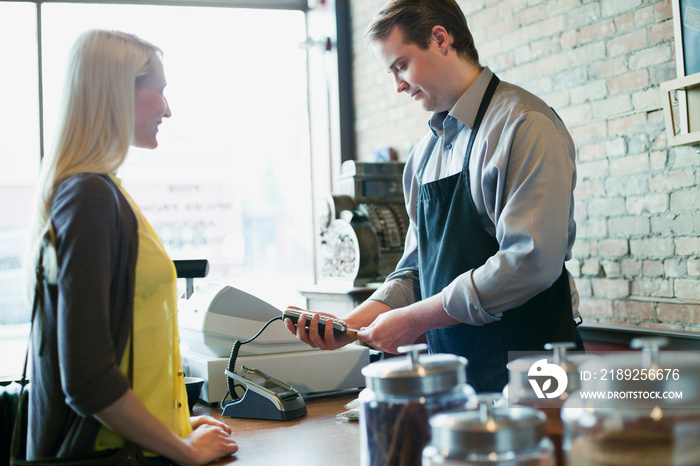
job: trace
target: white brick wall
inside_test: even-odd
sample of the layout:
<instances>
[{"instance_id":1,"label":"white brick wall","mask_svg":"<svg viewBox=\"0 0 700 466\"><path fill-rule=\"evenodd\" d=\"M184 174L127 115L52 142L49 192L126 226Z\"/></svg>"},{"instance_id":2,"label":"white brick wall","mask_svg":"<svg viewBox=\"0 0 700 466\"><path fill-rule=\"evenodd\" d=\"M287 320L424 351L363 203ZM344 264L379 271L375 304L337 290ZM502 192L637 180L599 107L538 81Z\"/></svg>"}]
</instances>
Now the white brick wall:
<instances>
[{"instance_id":1,"label":"white brick wall","mask_svg":"<svg viewBox=\"0 0 700 466\"><path fill-rule=\"evenodd\" d=\"M483 64L488 66L502 78L532 91L551 104L567 124L577 147L578 183L575 193L578 234L573 260L566 264L576 278L581 298L581 310L587 321L664 330L700 332L700 155L697 147L668 148L659 83L676 78L675 52L671 0L457 0L467 15ZM365 28L384 0L351 0L358 160L371 160L374 149L393 146L401 156L424 135L428 114L404 95L396 95L392 79L380 66L363 41Z\"/></svg>"}]
</instances>

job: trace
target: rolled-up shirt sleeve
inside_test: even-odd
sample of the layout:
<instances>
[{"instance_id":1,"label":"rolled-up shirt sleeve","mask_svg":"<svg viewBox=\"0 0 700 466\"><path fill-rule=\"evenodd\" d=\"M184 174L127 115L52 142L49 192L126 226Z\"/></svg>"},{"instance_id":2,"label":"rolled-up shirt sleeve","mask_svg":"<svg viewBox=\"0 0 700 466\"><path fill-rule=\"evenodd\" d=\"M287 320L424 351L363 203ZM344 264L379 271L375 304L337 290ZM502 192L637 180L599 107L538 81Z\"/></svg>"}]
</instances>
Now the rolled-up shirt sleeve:
<instances>
[{"instance_id":1,"label":"rolled-up shirt sleeve","mask_svg":"<svg viewBox=\"0 0 700 466\"><path fill-rule=\"evenodd\" d=\"M414 268L408 269L399 269L389 275L383 284L371 295L369 299L382 302L391 308L395 309L407 306L420 300L420 287L418 275L418 270Z\"/></svg>"}]
</instances>

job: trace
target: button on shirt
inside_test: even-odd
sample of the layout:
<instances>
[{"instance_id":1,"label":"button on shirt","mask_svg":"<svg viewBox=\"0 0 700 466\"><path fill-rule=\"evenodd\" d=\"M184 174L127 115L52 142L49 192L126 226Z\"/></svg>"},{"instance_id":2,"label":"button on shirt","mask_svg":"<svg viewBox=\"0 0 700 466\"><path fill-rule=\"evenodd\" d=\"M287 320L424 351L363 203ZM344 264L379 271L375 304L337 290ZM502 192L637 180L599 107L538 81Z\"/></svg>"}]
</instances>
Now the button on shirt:
<instances>
[{"instance_id":1,"label":"button on shirt","mask_svg":"<svg viewBox=\"0 0 700 466\"><path fill-rule=\"evenodd\" d=\"M446 313L464 323L479 325L499 320L503 312L515 308L549 287L561 275L563 261L570 259L576 231L573 194L576 178L574 144L565 126L556 113L539 98L512 84L501 81L478 131L469 161L471 194L483 226L498 241L499 251L482 266L459 275L441 293ZM414 149L406 164L403 182L407 208L410 220L403 256L397 265L397 269L371 297L394 308L405 306L416 300L418 264L416 202L420 185L459 173L463 167L467 146L478 108L493 73L486 67L449 112L435 113L429 121L430 130ZM578 316L578 296L573 279L569 274L574 317ZM418 171L425 157L429 158L421 180Z\"/></svg>"}]
</instances>

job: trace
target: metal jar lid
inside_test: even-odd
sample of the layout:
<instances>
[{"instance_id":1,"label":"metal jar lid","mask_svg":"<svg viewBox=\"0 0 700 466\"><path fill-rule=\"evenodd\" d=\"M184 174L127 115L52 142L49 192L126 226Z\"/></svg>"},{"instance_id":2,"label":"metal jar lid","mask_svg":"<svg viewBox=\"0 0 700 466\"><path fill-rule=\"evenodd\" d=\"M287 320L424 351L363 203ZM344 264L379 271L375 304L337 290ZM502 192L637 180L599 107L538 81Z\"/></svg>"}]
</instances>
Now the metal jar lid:
<instances>
[{"instance_id":1,"label":"metal jar lid","mask_svg":"<svg viewBox=\"0 0 700 466\"><path fill-rule=\"evenodd\" d=\"M466 370L467 362L465 358L449 354L419 354L428 349L426 344L398 347L399 352L408 353L406 358L397 357L373 363L363 368L362 372L366 380L366 386L377 394L390 395L414 396L418 397L428 395L447 392L457 386L466 384Z\"/></svg>"},{"instance_id":2,"label":"metal jar lid","mask_svg":"<svg viewBox=\"0 0 700 466\"><path fill-rule=\"evenodd\" d=\"M478 396L480 403L479 410L464 411L454 411L437 414L430 418L431 439L430 444L445 457L461 457L471 454L482 454L512 452L516 453L536 447L544 437L545 413L526 407L509 408L501 407L497 408L492 405L498 394L483 394Z\"/></svg>"},{"instance_id":3,"label":"metal jar lid","mask_svg":"<svg viewBox=\"0 0 700 466\"><path fill-rule=\"evenodd\" d=\"M642 350L638 352L622 352L607 356L602 356L585 363L580 367L581 375L581 391L589 391L620 393L682 393L681 397L662 398L653 400L655 405L670 407L679 407L686 406L696 408L700 405L700 360L696 352L680 351L660 351L660 348L668 344L666 337L633 338L630 347ZM619 407L639 404L638 398L622 398L614 401L613 405Z\"/></svg>"},{"instance_id":4,"label":"metal jar lid","mask_svg":"<svg viewBox=\"0 0 700 466\"><path fill-rule=\"evenodd\" d=\"M567 350L575 348L575 344L568 342L548 343L543 347L547 350L552 350L552 354L546 357L544 355L519 358L507 364L509 372L509 382L504 392L510 402L519 403L531 401L537 403L539 408L545 405L561 405L565 401L569 394L578 390L580 386L580 376L579 369L582 364L591 360L594 356L583 354L568 355ZM567 385L565 391L557 398L544 400L540 399L535 392L530 381L530 372L534 364L545 358L547 363L556 365L563 369L567 376Z\"/></svg>"}]
</instances>

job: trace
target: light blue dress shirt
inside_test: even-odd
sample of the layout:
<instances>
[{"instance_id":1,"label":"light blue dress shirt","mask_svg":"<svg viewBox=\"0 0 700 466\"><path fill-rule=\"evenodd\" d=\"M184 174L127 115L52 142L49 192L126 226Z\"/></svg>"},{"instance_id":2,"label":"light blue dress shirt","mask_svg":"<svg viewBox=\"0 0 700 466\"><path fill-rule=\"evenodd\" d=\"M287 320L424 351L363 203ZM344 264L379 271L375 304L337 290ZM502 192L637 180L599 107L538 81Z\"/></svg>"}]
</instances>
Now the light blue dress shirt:
<instances>
[{"instance_id":1,"label":"light blue dress shirt","mask_svg":"<svg viewBox=\"0 0 700 466\"><path fill-rule=\"evenodd\" d=\"M484 227L495 237L501 249L482 266L459 275L442 292L443 306L448 315L460 321L477 326L499 320L503 312L515 308L551 286L561 273L563 261L570 259L576 231L573 191L576 182L575 151L573 142L564 124L555 112L539 98L514 85L501 81L489 106L476 137L469 162L471 194ZM429 122L430 130L413 150L406 164L403 180L406 205L410 220L403 256L396 269L369 299L381 301L394 308L406 306L417 300L419 266L417 241L416 202L420 185L456 174L462 170L467 146L478 108L493 73L485 68L449 112L434 114ZM578 316L578 296L573 279L569 273L574 317ZM422 179L417 171L425 157L429 157Z\"/></svg>"}]
</instances>

